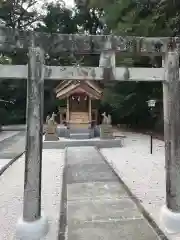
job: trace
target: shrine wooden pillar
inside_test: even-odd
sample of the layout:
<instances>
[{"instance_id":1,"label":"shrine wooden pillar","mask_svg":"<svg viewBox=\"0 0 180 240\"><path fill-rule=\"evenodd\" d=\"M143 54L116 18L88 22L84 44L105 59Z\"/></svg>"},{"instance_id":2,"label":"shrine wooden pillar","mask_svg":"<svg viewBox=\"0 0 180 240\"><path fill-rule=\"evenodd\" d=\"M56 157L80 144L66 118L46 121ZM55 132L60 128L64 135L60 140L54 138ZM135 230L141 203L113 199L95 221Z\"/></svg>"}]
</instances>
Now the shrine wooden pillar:
<instances>
[{"instance_id":1,"label":"shrine wooden pillar","mask_svg":"<svg viewBox=\"0 0 180 240\"><path fill-rule=\"evenodd\" d=\"M59 107L58 109L59 117L60 125L62 122L62 117L61 108Z\"/></svg>"},{"instance_id":2,"label":"shrine wooden pillar","mask_svg":"<svg viewBox=\"0 0 180 240\"><path fill-rule=\"evenodd\" d=\"M96 108L95 113L95 121L97 125L98 123L98 110Z\"/></svg>"},{"instance_id":3,"label":"shrine wooden pillar","mask_svg":"<svg viewBox=\"0 0 180 240\"><path fill-rule=\"evenodd\" d=\"M69 104L70 106L69 99L69 95L67 98L67 109L66 116L66 120L68 123L70 119L69 118L70 112L70 108Z\"/></svg>"},{"instance_id":4,"label":"shrine wooden pillar","mask_svg":"<svg viewBox=\"0 0 180 240\"><path fill-rule=\"evenodd\" d=\"M62 122L62 113L59 113L60 124L62 124L63 120Z\"/></svg>"},{"instance_id":5,"label":"shrine wooden pillar","mask_svg":"<svg viewBox=\"0 0 180 240\"><path fill-rule=\"evenodd\" d=\"M89 105L88 103L89 107L89 122L93 121L92 120L92 101L90 97L88 98L89 100Z\"/></svg>"}]
</instances>

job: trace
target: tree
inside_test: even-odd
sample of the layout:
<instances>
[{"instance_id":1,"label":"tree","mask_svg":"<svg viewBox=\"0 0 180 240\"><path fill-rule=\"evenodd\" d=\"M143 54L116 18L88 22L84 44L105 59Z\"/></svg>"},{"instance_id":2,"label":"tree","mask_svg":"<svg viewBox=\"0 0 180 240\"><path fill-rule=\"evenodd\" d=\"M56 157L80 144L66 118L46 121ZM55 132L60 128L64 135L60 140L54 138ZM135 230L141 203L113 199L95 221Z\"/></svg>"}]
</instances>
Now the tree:
<instances>
[{"instance_id":1,"label":"tree","mask_svg":"<svg viewBox=\"0 0 180 240\"><path fill-rule=\"evenodd\" d=\"M46 33L51 34L51 35L53 39L53 33L70 34L77 33L78 29L77 30L77 25L74 18L73 12L72 10L67 8L64 3L60 1L55 3L50 3L46 5L46 13L42 19L42 21L37 25L36 30L37 31L48 32ZM56 111L56 109L58 105L58 103L55 96L54 90L55 86L56 88L57 82L51 81L47 82L46 80L45 85L45 97L44 99L46 108L44 108L44 114L46 115L50 112ZM49 52L46 52L46 65L62 66L67 65L71 65L73 60L74 60L71 55L66 55L52 54L51 49L49 49Z\"/></svg>"},{"instance_id":2,"label":"tree","mask_svg":"<svg viewBox=\"0 0 180 240\"><path fill-rule=\"evenodd\" d=\"M37 31L47 32L47 33L51 34L53 39L53 33L70 34L76 33L78 31L76 22L75 21L72 10L67 8L63 2L58 2L54 3L50 3L46 5L46 15L43 17L41 22L37 25L36 30ZM47 51L46 60L46 64L49 65L69 65L71 61L71 60L70 56L60 56L57 54L52 55L50 52L51 50L50 48L48 53Z\"/></svg>"},{"instance_id":3,"label":"tree","mask_svg":"<svg viewBox=\"0 0 180 240\"><path fill-rule=\"evenodd\" d=\"M1 1L0 16L0 18L4 20L6 24L6 26L13 28L19 29L32 28L33 24L40 20L40 17L35 8L37 1L38 0L3 0L5 1Z\"/></svg>"},{"instance_id":4,"label":"tree","mask_svg":"<svg viewBox=\"0 0 180 240\"><path fill-rule=\"evenodd\" d=\"M161 14L165 15L162 1L156 0L141 0L137 1L131 0L109 0L101 1L89 0L89 6L103 10L103 20L110 32L120 35L149 36L159 36L160 29L165 32L161 21L159 23L158 16L162 21L163 17ZM146 120L150 118L148 108L146 101L150 98L162 99L162 91L160 83L138 83L132 82L130 83L119 83L112 87L109 87L104 90L104 94L103 105L107 107L110 106L111 112L113 116L113 122L115 123L122 122L127 123L134 127L140 126L145 127L146 123L151 122ZM161 59L152 59L148 57L128 56L129 57L117 56L116 61L117 66L122 66L122 65L138 67L154 67L155 63L161 64ZM161 10L156 7L161 5Z\"/></svg>"},{"instance_id":5,"label":"tree","mask_svg":"<svg viewBox=\"0 0 180 240\"><path fill-rule=\"evenodd\" d=\"M1 1L0 12L0 18L3 23L8 27L21 30L28 29L33 29L34 24L40 19L40 14L35 10L35 6L38 1L32 0L5 0ZM1 103L0 106L1 115L2 115L4 119L1 119L1 123L6 123L6 124L14 122L15 123L21 123L25 122L26 100L26 82L10 80L0 80L0 98L1 98L7 101L11 100L11 98L15 99L15 104L7 104ZM23 52L19 53L18 54L15 52L5 56L1 54L0 58L1 64L6 64L10 63L15 64L27 64L27 53ZM11 112L11 114L8 113Z\"/></svg>"},{"instance_id":6,"label":"tree","mask_svg":"<svg viewBox=\"0 0 180 240\"><path fill-rule=\"evenodd\" d=\"M46 5L46 14L42 19L42 20L38 25L37 31L38 30L40 30L44 32L51 33L71 34L77 32L77 26L74 20L73 12L71 9L67 8L63 2L58 2L54 3L50 3Z\"/></svg>"}]
</instances>

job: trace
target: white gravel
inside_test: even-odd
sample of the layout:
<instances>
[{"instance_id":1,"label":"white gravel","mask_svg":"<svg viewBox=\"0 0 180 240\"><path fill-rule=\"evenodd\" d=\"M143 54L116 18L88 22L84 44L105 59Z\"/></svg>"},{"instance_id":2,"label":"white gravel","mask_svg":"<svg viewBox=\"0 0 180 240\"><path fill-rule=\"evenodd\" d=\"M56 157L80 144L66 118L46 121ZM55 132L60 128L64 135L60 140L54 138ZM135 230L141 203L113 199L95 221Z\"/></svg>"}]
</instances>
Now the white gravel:
<instances>
[{"instance_id":1,"label":"white gravel","mask_svg":"<svg viewBox=\"0 0 180 240\"><path fill-rule=\"evenodd\" d=\"M140 134L128 133L124 133L127 137L125 140L125 146L122 148L105 149L101 149L101 151L107 160L115 170L120 177L129 188L137 197L140 201L146 210L152 217L156 222L161 229L164 230L161 225L159 217L161 208L165 203L165 167L164 146L164 142L159 140L153 139L153 155L150 154L150 137L146 135ZM180 239L180 235L168 235L165 233L169 238L175 240Z\"/></svg>"},{"instance_id":2,"label":"white gravel","mask_svg":"<svg viewBox=\"0 0 180 240\"><path fill-rule=\"evenodd\" d=\"M12 160L10 159L0 159L0 170L5 166Z\"/></svg>"},{"instance_id":3,"label":"white gravel","mask_svg":"<svg viewBox=\"0 0 180 240\"><path fill-rule=\"evenodd\" d=\"M17 220L22 213L23 194L24 174L24 155L8 169L0 178L0 240L15 240L15 228ZM60 205L61 195L62 179L62 175L64 164L64 150L43 150L43 164L42 187L42 208L45 213L49 218L50 226L50 231L45 240L51 240L56 239L57 235L59 221Z\"/></svg>"},{"instance_id":4,"label":"white gravel","mask_svg":"<svg viewBox=\"0 0 180 240\"><path fill-rule=\"evenodd\" d=\"M157 140L153 140L153 155L150 154L150 140L148 136L142 134L124 133L121 134L126 136L125 140L125 145L123 148L101 149L102 153L113 167L124 182L138 198L149 213L160 227L159 216L161 207L165 204L165 173L164 146L164 142ZM18 218L22 212L23 181L24 175L24 157L22 157L0 177L0 240L15 240L15 225ZM61 193L62 174L64 163L64 150L54 150L43 150L43 174L42 207L45 213L50 217L51 229L45 240L52 240L56 239L57 235L59 217ZM167 236L172 240L176 240L180 239L180 235L176 235L172 236Z\"/></svg>"}]
</instances>

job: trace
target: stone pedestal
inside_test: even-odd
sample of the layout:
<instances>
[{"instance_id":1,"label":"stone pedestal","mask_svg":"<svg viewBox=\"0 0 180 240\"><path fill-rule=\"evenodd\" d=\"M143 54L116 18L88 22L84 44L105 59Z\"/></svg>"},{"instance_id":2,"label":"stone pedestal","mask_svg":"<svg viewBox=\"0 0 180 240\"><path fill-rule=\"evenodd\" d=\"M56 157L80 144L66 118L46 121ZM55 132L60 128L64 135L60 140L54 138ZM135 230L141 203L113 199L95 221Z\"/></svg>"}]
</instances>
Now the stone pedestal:
<instances>
[{"instance_id":1,"label":"stone pedestal","mask_svg":"<svg viewBox=\"0 0 180 240\"><path fill-rule=\"evenodd\" d=\"M58 141L59 139L56 133L57 124L56 126L56 124L54 125L48 125L46 131L45 137L45 141Z\"/></svg>"},{"instance_id":2,"label":"stone pedestal","mask_svg":"<svg viewBox=\"0 0 180 240\"><path fill-rule=\"evenodd\" d=\"M112 125L108 124L102 124L100 127L100 138L103 139L113 139L113 134Z\"/></svg>"}]
</instances>

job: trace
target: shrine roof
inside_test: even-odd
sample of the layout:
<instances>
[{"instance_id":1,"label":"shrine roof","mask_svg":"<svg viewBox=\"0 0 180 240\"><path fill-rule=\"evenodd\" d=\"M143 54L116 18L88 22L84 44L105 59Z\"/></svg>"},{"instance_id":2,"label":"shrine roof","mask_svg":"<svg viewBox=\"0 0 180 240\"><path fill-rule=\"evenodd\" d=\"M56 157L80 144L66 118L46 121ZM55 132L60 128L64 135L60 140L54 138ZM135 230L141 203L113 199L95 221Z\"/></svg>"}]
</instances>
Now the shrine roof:
<instances>
[{"instance_id":1,"label":"shrine roof","mask_svg":"<svg viewBox=\"0 0 180 240\"><path fill-rule=\"evenodd\" d=\"M91 98L100 99L102 94L102 89L95 83L91 81L74 81L70 80L70 81L65 80L67 81L63 81L55 88L56 96L57 98L61 98L61 99L76 93L84 93L91 97Z\"/></svg>"}]
</instances>

